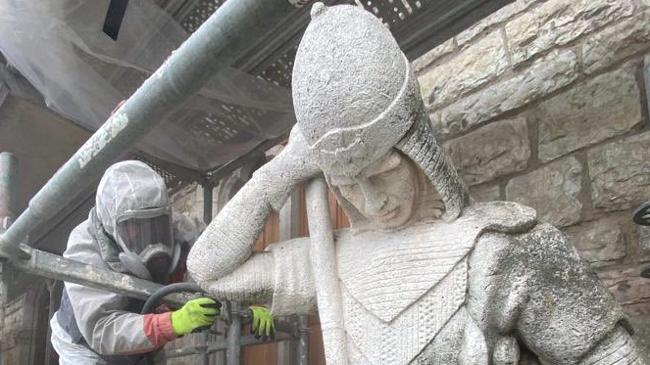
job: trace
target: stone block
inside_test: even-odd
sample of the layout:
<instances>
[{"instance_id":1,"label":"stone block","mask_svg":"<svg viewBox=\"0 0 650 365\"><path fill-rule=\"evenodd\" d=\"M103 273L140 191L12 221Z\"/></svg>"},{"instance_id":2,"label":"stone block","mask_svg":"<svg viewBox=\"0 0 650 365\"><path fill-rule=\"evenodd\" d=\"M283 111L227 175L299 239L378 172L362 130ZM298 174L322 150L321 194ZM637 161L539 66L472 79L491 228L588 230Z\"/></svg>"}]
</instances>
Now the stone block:
<instances>
[{"instance_id":1,"label":"stone block","mask_svg":"<svg viewBox=\"0 0 650 365\"><path fill-rule=\"evenodd\" d=\"M650 227L646 226L637 226L638 240L638 245L640 253L646 256L650 253Z\"/></svg>"},{"instance_id":2,"label":"stone block","mask_svg":"<svg viewBox=\"0 0 650 365\"><path fill-rule=\"evenodd\" d=\"M525 13L506 24L505 28L514 63L519 63L554 47L564 45L578 38L619 19L632 15L634 8L631 0L580 0L576 1L556 0L550 0Z\"/></svg>"},{"instance_id":3,"label":"stone block","mask_svg":"<svg viewBox=\"0 0 650 365\"><path fill-rule=\"evenodd\" d=\"M436 132L445 138L459 133L467 129L481 124L503 113L523 106L574 81L578 76L576 54L571 50L559 50L551 53L543 58L539 59L526 69L512 78L493 84L478 92L468 96L439 111L430 114Z\"/></svg>"},{"instance_id":4,"label":"stone block","mask_svg":"<svg viewBox=\"0 0 650 365\"><path fill-rule=\"evenodd\" d=\"M583 58L584 70L587 73L592 73L609 66L636 53L650 49L650 10L640 11L634 16L594 34L586 39L581 45Z\"/></svg>"},{"instance_id":5,"label":"stone block","mask_svg":"<svg viewBox=\"0 0 650 365\"><path fill-rule=\"evenodd\" d=\"M418 73L442 57L451 53L456 49L456 46L453 37L418 58L412 62L412 66L414 70L414 72Z\"/></svg>"},{"instance_id":6,"label":"stone block","mask_svg":"<svg viewBox=\"0 0 650 365\"><path fill-rule=\"evenodd\" d=\"M475 201L480 202L485 202L501 200L500 195L500 189L499 185L490 185L484 186L474 187L470 189L470 195Z\"/></svg>"},{"instance_id":7,"label":"stone block","mask_svg":"<svg viewBox=\"0 0 650 365\"><path fill-rule=\"evenodd\" d=\"M447 152L464 180L469 185L474 185L489 181L497 177L524 170L527 166L531 154L526 118L516 118L492 123L470 133L446 143Z\"/></svg>"},{"instance_id":8,"label":"stone block","mask_svg":"<svg viewBox=\"0 0 650 365\"><path fill-rule=\"evenodd\" d=\"M588 162L590 178L592 186L592 199L595 207L609 211L634 208L640 203L650 199L650 131L621 140L594 148L588 152Z\"/></svg>"},{"instance_id":9,"label":"stone block","mask_svg":"<svg viewBox=\"0 0 650 365\"><path fill-rule=\"evenodd\" d=\"M504 72L508 66L505 45L499 32L495 31L435 68L431 68L419 76L419 80L422 94L428 107L434 108L449 102L473 89L481 86Z\"/></svg>"},{"instance_id":10,"label":"stone block","mask_svg":"<svg viewBox=\"0 0 650 365\"><path fill-rule=\"evenodd\" d=\"M626 67L597 77L564 93L558 95L540 104L539 108L541 116L539 123L539 158L543 161L549 161L573 151L625 133L642 123L642 118L640 94L632 67Z\"/></svg>"},{"instance_id":11,"label":"stone block","mask_svg":"<svg viewBox=\"0 0 650 365\"><path fill-rule=\"evenodd\" d=\"M582 188L582 175L583 167L573 156L556 161L530 173L511 179L506 186L506 199L519 202L534 208L537 210L539 220L561 227L570 225L579 221L581 217L582 204L578 197Z\"/></svg>"},{"instance_id":12,"label":"stone block","mask_svg":"<svg viewBox=\"0 0 650 365\"><path fill-rule=\"evenodd\" d=\"M565 232L570 242L574 244L579 251L582 257L594 267L601 267L609 264L626 256L626 248L623 230L620 224L613 220L604 219L599 221L583 223L577 226L567 228Z\"/></svg>"},{"instance_id":13,"label":"stone block","mask_svg":"<svg viewBox=\"0 0 650 365\"><path fill-rule=\"evenodd\" d=\"M623 268L614 269L598 272L598 276L620 304L622 304L626 312L631 315L635 315L650 314L650 289L649 280L640 276L641 268L637 267Z\"/></svg>"},{"instance_id":14,"label":"stone block","mask_svg":"<svg viewBox=\"0 0 650 365\"><path fill-rule=\"evenodd\" d=\"M467 29L457 35L456 38L458 44L463 45L472 40L478 35L485 31L489 28L497 24L500 24L519 13L525 10L537 0L518 0L507 5L493 13L489 15Z\"/></svg>"}]
</instances>

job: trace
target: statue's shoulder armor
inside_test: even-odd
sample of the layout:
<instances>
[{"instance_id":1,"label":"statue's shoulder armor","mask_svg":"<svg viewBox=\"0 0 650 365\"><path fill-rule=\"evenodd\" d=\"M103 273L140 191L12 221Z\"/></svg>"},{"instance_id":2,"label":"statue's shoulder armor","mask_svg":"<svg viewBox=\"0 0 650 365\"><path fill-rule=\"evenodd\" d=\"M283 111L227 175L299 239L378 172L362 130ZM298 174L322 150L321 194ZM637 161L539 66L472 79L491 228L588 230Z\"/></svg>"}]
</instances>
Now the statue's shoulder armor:
<instances>
[{"instance_id":1,"label":"statue's shoulder armor","mask_svg":"<svg viewBox=\"0 0 650 365\"><path fill-rule=\"evenodd\" d=\"M515 202L501 201L491 201L493 202L475 203L464 208L463 214L453 223L467 225L478 225L482 227L482 232L487 232L489 231L507 233L523 233L527 232L537 224L537 218L536 211L532 208Z\"/></svg>"},{"instance_id":2,"label":"statue's shoulder armor","mask_svg":"<svg viewBox=\"0 0 650 365\"><path fill-rule=\"evenodd\" d=\"M549 256L563 255L574 250L570 243L559 229L548 223L532 221L524 225L520 225L517 230L487 230L479 237L470 257L470 266L483 269L479 270L481 276L489 276L502 271L505 267L509 267L526 262L530 264L547 260Z\"/></svg>"},{"instance_id":3,"label":"statue's shoulder armor","mask_svg":"<svg viewBox=\"0 0 650 365\"><path fill-rule=\"evenodd\" d=\"M536 223L517 232L504 232L500 231L490 232L486 232L479 240L479 244L476 248L479 252L481 246L499 246L508 249L513 254L517 253L526 256L539 256L540 259L551 255L571 252L577 254L574 247L570 241L566 238L565 234L556 227L546 222L536 222Z\"/></svg>"}]
</instances>

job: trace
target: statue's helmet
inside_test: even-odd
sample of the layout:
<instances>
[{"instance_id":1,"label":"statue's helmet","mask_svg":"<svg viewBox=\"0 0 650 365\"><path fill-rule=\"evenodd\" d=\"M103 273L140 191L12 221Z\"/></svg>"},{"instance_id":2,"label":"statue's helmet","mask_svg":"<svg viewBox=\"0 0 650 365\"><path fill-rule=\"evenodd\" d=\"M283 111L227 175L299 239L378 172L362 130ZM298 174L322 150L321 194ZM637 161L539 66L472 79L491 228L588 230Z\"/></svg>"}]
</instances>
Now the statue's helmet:
<instances>
[{"instance_id":1,"label":"statue's helmet","mask_svg":"<svg viewBox=\"0 0 650 365\"><path fill-rule=\"evenodd\" d=\"M342 5L327 7L320 2L312 6L311 21L303 36L295 58L292 80L293 102L299 129L325 175L340 175L355 176L364 168L380 158L393 148L397 148L417 163L431 181L445 204L446 218L453 219L459 215L467 199L466 190L456 171L435 139L419 91L419 86L409 62L388 29L380 20L360 6Z\"/></svg>"}]
</instances>

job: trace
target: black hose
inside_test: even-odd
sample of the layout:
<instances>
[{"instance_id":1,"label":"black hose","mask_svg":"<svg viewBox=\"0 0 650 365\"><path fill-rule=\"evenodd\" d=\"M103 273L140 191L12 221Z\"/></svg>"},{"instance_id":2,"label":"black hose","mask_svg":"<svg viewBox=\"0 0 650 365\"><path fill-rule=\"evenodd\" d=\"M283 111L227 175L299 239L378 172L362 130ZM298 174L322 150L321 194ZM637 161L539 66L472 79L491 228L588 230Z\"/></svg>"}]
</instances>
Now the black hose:
<instances>
[{"instance_id":1,"label":"black hose","mask_svg":"<svg viewBox=\"0 0 650 365\"><path fill-rule=\"evenodd\" d=\"M650 201L647 201L638 207L633 214L633 220L636 224L646 226L650 226Z\"/></svg>"},{"instance_id":2,"label":"black hose","mask_svg":"<svg viewBox=\"0 0 650 365\"><path fill-rule=\"evenodd\" d=\"M197 285L198 284L187 282L180 283L176 283L164 286L153 293L145 302L142 308L140 313L144 314L152 312L161 299L170 294L180 292L189 292L204 293L206 292Z\"/></svg>"}]
</instances>

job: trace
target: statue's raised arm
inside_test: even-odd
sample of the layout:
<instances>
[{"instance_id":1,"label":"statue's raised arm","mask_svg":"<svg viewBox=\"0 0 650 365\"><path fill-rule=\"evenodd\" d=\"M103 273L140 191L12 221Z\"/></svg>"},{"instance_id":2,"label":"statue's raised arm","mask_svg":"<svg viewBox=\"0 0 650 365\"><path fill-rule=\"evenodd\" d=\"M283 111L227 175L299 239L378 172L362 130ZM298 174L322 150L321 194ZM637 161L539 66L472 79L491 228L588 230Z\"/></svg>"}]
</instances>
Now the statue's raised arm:
<instances>
[{"instance_id":1,"label":"statue's raised arm","mask_svg":"<svg viewBox=\"0 0 650 365\"><path fill-rule=\"evenodd\" d=\"M188 258L188 270L196 282L207 290L214 281L226 277L251 257L255 242L264 226L266 219L273 210L279 210L295 186L321 172L311 160L300 131L294 128L290 136L287 146L279 155L256 171L250 179L225 206L208 226L193 246ZM262 263L264 255L254 258ZM265 270L272 270L271 264Z\"/></svg>"}]
</instances>

